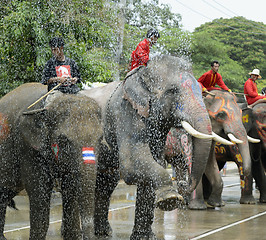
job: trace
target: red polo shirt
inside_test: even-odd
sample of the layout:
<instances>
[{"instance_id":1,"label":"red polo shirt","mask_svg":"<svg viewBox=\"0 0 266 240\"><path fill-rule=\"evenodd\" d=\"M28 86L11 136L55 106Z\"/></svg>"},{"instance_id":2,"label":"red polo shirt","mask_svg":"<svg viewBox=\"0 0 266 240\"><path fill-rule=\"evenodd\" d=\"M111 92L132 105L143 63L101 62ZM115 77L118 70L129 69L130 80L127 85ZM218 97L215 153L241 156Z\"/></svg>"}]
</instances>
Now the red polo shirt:
<instances>
[{"instance_id":1,"label":"red polo shirt","mask_svg":"<svg viewBox=\"0 0 266 240\"><path fill-rule=\"evenodd\" d=\"M213 71L211 70L202 75L198 80L199 83L201 84L202 88L206 88L209 91L214 89L219 90L220 88L215 87L216 84L222 88L224 90L229 90L229 89L225 84L222 79L222 76L218 73L213 73Z\"/></svg>"},{"instance_id":2,"label":"red polo shirt","mask_svg":"<svg viewBox=\"0 0 266 240\"><path fill-rule=\"evenodd\" d=\"M131 70L138 67L142 65L146 65L149 59L150 48L149 47L149 41L146 39L145 39L139 43L135 51L132 52L131 57Z\"/></svg>"}]
</instances>

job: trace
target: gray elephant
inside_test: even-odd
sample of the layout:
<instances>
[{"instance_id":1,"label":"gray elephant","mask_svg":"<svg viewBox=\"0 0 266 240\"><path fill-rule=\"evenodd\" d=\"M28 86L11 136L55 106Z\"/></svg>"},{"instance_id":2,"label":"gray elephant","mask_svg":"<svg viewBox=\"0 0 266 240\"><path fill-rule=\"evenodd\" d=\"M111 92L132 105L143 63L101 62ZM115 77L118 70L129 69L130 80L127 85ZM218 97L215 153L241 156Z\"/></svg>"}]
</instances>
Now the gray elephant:
<instances>
[{"instance_id":1,"label":"gray elephant","mask_svg":"<svg viewBox=\"0 0 266 240\"><path fill-rule=\"evenodd\" d=\"M248 176L248 185L247 189L242 193L246 196L252 195L252 189L253 177L255 180L258 188L260 192L260 197L259 201L262 203L266 203L266 179L265 175L266 163L266 101L261 101L257 103L251 108L244 108L242 111L243 119L243 123L247 131L248 135L255 139L259 139L261 141L258 143L254 143L250 142L250 151L252 163L252 174Z\"/></svg>"},{"instance_id":2,"label":"gray elephant","mask_svg":"<svg viewBox=\"0 0 266 240\"><path fill-rule=\"evenodd\" d=\"M241 110L237 104L235 96L227 91L218 90L214 90L204 97L204 102L211 118L212 128L215 133L225 139L226 138L232 142L227 142L221 141L217 137L213 142L211 150L210 158L207 163L205 174L208 180L207 184L205 177L203 178L204 182L198 185L190 200L189 208L194 210L201 209L206 209L207 207L204 200L204 197L210 207L223 206L223 202L221 196L223 188L223 182L219 173L219 168L217 162L226 162L226 155L228 153L224 150L227 148L235 149L234 153L237 151L238 155L235 155L231 160L236 161L240 168L240 172L242 175L242 186L244 187L247 176L251 173L251 162L248 141L248 137L242 122L242 114ZM248 202L251 199L246 196L242 195L240 201ZM231 157L233 152L228 151ZM230 146L221 145L221 142L225 144ZM202 186L205 187L203 192ZM208 184L208 188L204 185ZM232 144L236 143L236 145Z\"/></svg>"},{"instance_id":3,"label":"gray elephant","mask_svg":"<svg viewBox=\"0 0 266 240\"><path fill-rule=\"evenodd\" d=\"M0 239L6 239L3 235L6 207L9 201L25 188L29 197L30 205L30 239L35 240L45 239L49 224L50 201L54 179L59 178L61 182L61 187L63 210L63 239L94 239L94 228L93 224L96 175L96 161L95 157L99 140L102 135L101 118L101 109L95 101L85 96L66 94L56 100L43 111L27 110L27 107L40 97L46 93L47 89L44 85L37 83L29 83L21 86L9 93L0 100L0 117L1 121L0 146L0 229ZM38 103L34 108L41 108Z\"/></svg>"},{"instance_id":4,"label":"gray elephant","mask_svg":"<svg viewBox=\"0 0 266 240\"><path fill-rule=\"evenodd\" d=\"M190 65L185 60L169 56L158 56L148 63L147 67L140 67L130 72L124 81L117 83L111 96L105 103L105 107L103 119L104 125L104 136L108 146L102 146L99 153L96 188L95 217L95 229L97 236L110 235L112 231L108 219L108 212L111 195L121 176L127 184L137 184L137 193L135 217L135 221L131 239L156 239L151 227L153 221L155 205L163 210L171 210L177 207L182 198L173 186L170 176L162 166L164 162L163 154L167 135L171 127L189 126L196 135L204 139L193 138L194 147L189 192L195 189L204 172L208 156L204 153L209 152L211 146L212 130L210 122L201 94L201 90L196 80L191 73ZM91 90L90 96L92 97L95 90ZM104 86L102 89L104 98Z\"/></svg>"}]
</instances>

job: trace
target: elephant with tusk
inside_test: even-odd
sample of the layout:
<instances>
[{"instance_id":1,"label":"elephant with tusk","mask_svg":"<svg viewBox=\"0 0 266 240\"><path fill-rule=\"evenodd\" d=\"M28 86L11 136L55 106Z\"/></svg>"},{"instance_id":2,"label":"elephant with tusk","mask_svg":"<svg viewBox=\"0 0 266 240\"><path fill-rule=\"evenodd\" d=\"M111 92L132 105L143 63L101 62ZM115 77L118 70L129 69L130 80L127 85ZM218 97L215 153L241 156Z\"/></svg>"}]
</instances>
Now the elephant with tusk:
<instances>
[{"instance_id":1,"label":"elephant with tusk","mask_svg":"<svg viewBox=\"0 0 266 240\"><path fill-rule=\"evenodd\" d=\"M210 151L213 136L209 117L201 95L201 90L196 80L191 73L191 65L183 59L169 56L158 56L148 63L147 67L140 67L130 72L124 81L114 84L110 88L114 87L114 91L108 96L109 84L99 89L89 89L83 93L103 103L103 117L104 135L107 145L100 147L96 189L95 228L96 234L100 236L110 235L112 231L108 219L108 211L111 195L121 176L127 184L137 184L137 195L134 226L130 239L157 239L151 228L153 220L155 207L165 210L174 210L183 199L172 184L171 177L163 167L164 163L164 148L167 135L171 127L179 127L189 124L195 133L205 137L203 138L194 138L195 146L193 150L191 162L191 173L189 181L189 187L185 194L193 191L202 177L208 157L205 153ZM98 94L102 91L102 95Z\"/></svg>"},{"instance_id":2,"label":"elephant with tusk","mask_svg":"<svg viewBox=\"0 0 266 240\"><path fill-rule=\"evenodd\" d=\"M207 200L207 204L212 207L219 206L223 206L223 202L221 198L222 188L223 190L223 184L217 163L221 164L221 161L226 161L225 155L225 149L232 149L227 152L233 155L232 159L239 165L241 177L241 184L244 188L246 179L251 171L251 163L247 133L242 122L242 112L236 102L236 99L234 95L225 91L214 90L204 97L204 102L208 111L212 124L213 133L212 134L214 137L209 160L208 161L205 172L208 182L204 178L204 197L203 194L202 184L199 184L192 196L189 205L189 209L206 209L206 205L203 199ZM251 141L257 141L254 137Z\"/></svg>"}]
</instances>

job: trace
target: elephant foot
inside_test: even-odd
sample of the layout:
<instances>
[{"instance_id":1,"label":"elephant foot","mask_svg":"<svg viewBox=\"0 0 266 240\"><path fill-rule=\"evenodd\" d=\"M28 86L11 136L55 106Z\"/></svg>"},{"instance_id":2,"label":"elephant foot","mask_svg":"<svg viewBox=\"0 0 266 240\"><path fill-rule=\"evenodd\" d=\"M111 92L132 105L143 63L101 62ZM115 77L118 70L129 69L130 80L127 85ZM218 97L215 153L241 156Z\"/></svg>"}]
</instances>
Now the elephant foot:
<instances>
[{"instance_id":1,"label":"elephant foot","mask_svg":"<svg viewBox=\"0 0 266 240\"><path fill-rule=\"evenodd\" d=\"M101 221L95 221L95 225L94 227L95 231L95 235L98 236L111 236L112 234L112 229L110 225L109 221L105 222Z\"/></svg>"},{"instance_id":2,"label":"elephant foot","mask_svg":"<svg viewBox=\"0 0 266 240\"><path fill-rule=\"evenodd\" d=\"M261 194L260 197L259 201L261 202L259 203L266 203L266 196Z\"/></svg>"},{"instance_id":3,"label":"elephant foot","mask_svg":"<svg viewBox=\"0 0 266 240\"><path fill-rule=\"evenodd\" d=\"M204 201L202 200L191 200L188 206L189 209L192 210L206 210L207 208L207 207Z\"/></svg>"},{"instance_id":4,"label":"elephant foot","mask_svg":"<svg viewBox=\"0 0 266 240\"><path fill-rule=\"evenodd\" d=\"M206 202L207 207L210 208L221 207L225 206L225 202L223 201L221 200L223 199L213 199L209 198Z\"/></svg>"},{"instance_id":5,"label":"elephant foot","mask_svg":"<svg viewBox=\"0 0 266 240\"><path fill-rule=\"evenodd\" d=\"M149 232L145 233L141 233L137 231L133 231L133 232L130 237L130 240L157 240L157 237L156 236L152 231L151 229Z\"/></svg>"},{"instance_id":6,"label":"elephant foot","mask_svg":"<svg viewBox=\"0 0 266 240\"><path fill-rule=\"evenodd\" d=\"M247 196L242 196L241 195L240 204L255 204L256 203L255 198L251 195Z\"/></svg>"},{"instance_id":7,"label":"elephant foot","mask_svg":"<svg viewBox=\"0 0 266 240\"><path fill-rule=\"evenodd\" d=\"M164 211L171 211L175 209L182 203L184 203L184 199L174 188L168 187L163 187L165 188L158 189L156 192L157 199L156 203L156 207Z\"/></svg>"}]
</instances>

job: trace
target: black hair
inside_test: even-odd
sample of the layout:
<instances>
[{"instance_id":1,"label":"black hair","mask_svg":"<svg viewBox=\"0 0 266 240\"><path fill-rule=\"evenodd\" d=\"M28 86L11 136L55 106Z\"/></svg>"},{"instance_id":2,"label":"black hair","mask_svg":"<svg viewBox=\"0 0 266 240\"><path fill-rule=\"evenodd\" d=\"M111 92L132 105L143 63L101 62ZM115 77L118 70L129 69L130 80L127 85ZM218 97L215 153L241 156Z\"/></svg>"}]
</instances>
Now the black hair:
<instances>
[{"instance_id":1,"label":"black hair","mask_svg":"<svg viewBox=\"0 0 266 240\"><path fill-rule=\"evenodd\" d=\"M146 36L147 38L151 38L153 36L159 38L160 36L160 35L158 31L159 30L157 30L153 28L152 28L148 30Z\"/></svg>"},{"instance_id":2,"label":"black hair","mask_svg":"<svg viewBox=\"0 0 266 240\"><path fill-rule=\"evenodd\" d=\"M220 63L216 60L215 60L211 62L211 67L213 67L215 63L220 65Z\"/></svg>"},{"instance_id":3,"label":"black hair","mask_svg":"<svg viewBox=\"0 0 266 240\"><path fill-rule=\"evenodd\" d=\"M262 88L261 94L262 93L264 95L266 95L266 87Z\"/></svg>"},{"instance_id":4,"label":"black hair","mask_svg":"<svg viewBox=\"0 0 266 240\"><path fill-rule=\"evenodd\" d=\"M59 47L57 48L63 47L65 43L64 44L64 40L60 37L55 37L51 39L49 43L50 47Z\"/></svg>"}]
</instances>

